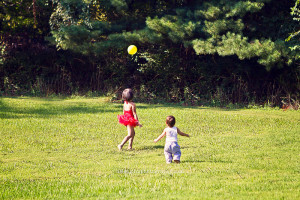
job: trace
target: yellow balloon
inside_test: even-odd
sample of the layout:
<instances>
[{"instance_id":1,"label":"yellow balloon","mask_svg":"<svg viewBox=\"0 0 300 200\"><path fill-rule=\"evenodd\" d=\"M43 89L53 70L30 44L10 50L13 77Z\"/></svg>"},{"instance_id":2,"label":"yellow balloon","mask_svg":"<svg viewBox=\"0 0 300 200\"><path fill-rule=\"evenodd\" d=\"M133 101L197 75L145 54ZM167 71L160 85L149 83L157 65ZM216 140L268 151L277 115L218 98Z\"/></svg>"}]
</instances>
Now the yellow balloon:
<instances>
[{"instance_id":1,"label":"yellow balloon","mask_svg":"<svg viewBox=\"0 0 300 200\"><path fill-rule=\"evenodd\" d=\"M130 45L127 50L130 55L134 55L137 51L137 47L134 45Z\"/></svg>"}]
</instances>

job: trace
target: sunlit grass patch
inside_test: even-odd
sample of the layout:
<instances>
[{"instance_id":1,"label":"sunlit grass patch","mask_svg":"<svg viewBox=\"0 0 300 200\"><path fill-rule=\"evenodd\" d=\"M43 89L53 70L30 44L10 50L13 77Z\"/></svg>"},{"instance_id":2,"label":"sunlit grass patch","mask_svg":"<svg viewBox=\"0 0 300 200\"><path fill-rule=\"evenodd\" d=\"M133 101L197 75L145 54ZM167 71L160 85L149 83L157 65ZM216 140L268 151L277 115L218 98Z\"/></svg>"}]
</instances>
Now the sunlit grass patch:
<instances>
[{"instance_id":1,"label":"sunlit grass patch","mask_svg":"<svg viewBox=\"0 0 300 200\"><path fill-rule=\"evenodd\" d=\"M116 147L127 133L126 128L117 122L117 115L122 113L122 105L108 102L106 98L88 98L49 99L22 97L18 98L0 98L0 199L81 199L85 198L104 199L256 199L299 199L299 177L300 111L291 111L252 109L224 109L200 107L184 107L173 105L161 105L137 104L137 112L144 128L136 128L136 137L133 145L134 151L124 150L120 153ZM182 163L166 165L163 153L164 141L153 143L154 139L161 133L165 126L165 117L173 114L177 121L176 125L184 132L190 134L191 138L179 137L179 144L182 150Z\"/></svg>"}]
</instances>

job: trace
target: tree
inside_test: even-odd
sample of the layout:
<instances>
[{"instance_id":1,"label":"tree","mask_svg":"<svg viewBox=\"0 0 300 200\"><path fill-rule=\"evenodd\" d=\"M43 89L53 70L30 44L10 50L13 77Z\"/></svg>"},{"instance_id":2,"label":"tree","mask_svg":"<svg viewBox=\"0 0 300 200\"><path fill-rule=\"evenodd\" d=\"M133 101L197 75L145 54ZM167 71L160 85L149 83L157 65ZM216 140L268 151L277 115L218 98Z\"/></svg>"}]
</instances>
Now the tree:
<instances>
[{"instance_id":1,"label":"tree","mask_svg":"<svg viewBox=\"0 0 300 200\"><path fill-rule=\"evenodd\" d=\"M33 63L42 57L36 56L49 48L44 41L44 37L49 35L50 29L48 22L50 14L52 13L52 8L48 5L49 1L35 0L24 0L20 1L16 0L6 0L0 2L0 81L0 88L2 89L6 87L13 88L11 87L18 88L30 85L35 81L37 73L40 67Z\"/></svg>"},{"instance_id":2,"label":"tree","mask_svg":"<svg viewBox=\"0 0 300 200\"><path fill-rule=\"evenodd\" d=\"M300 3L300 1L298 0L296 0L295 4L291 9L291 15L292 15L294 20L298 22L300 21L300 11L298 7ZM294 39L296 41L298 41L299 40L298 37L299 39L300 30L297 30L290 34L290 36L285 40L287 41L291 41L289 40ZM300 46L296 43L290 48L293 50L299 50Z\"/></svg>"},{"instance_id":3,"label":"tree","mask_svg":"<svg viewBox=\"0 0 300 200\"><path fill-rule=\"evenodd\" d=\"M246 32L254 32L255 27L251 24L247 24L247 19L252 17L263 10L267 2L273 6L275 1L268 0L252 1L158 1L147 1L142 3L138 1L113 0L109 1L83 1L77 0L70 3L62 1L57 2L56 12L52 16L51 22L52 26L52 32L58 46L64 49L70 49L87 54L98 54L104 52L110 48L120 49L124 48L131 43L138 43L142 45L162 43L184 44L186 48L192 47L198 55L215 54L222 56L227 56L236 55L240 59L258 58L258 63L265 66L269 70L273 67L285 63L290 63L294 56L287 56L291 53L281 38L259 37L254 37ZM100 15L105 16L100 20L96 18ZM98 10L90 8L98 8ZM143 13L139 11L143 9Z\"/></svg>"},{"instance_id":4,"label":"tree","mask_svg":"<svg viewBox=\"0 0 300 200\"><path fill-rule=\"evenodd\" d=\"M0 12L7 16L22 16L22 20L30 22L28 26L17 21L16 27L20 27L15 35L12 27L3 30L8 35L12 35L16 38L23 38L21 29L26 31L32 39L41 38L39 44L43 47L54 50L44 39L45 38L57 47L57 51L40 56L41 51L36 48L17 48L7 61L2 64L3 73L13 82L21 85L17 78L23 74L13 74L9 72L9 67L21 69L28 74L33 76L29 85L46 85L56 93L92 90L103 91L117 91L118 88L134 86L144 98L156 98L161 97L177 101L206 99L215 102L244 102L269 100L279 102L279 98L289 93L299 94L299 72L297 63L299 52L290 50L296 40L285 42L287 35L292 32L297 23L290 15L289 10L293 3L289 0L249 0L245 1L239 0L134 0L25 0L21 1L7 0L15 8L10 11L0 8ZM138 53L134 56L129 56L125 50L131 44L138 46ZM51 59L44 59L44 55L52 55ZM28 70L19 66L33 66ZM18 6L27 9L17 10ZM6 45L11 44L16 42L7 42ZM32 69L38 69L34 74ZM35 58L28 60L31 55ZM26 62L19 59L26 58ZM6 27L6 22L1 24Z\"/></svg>"}]
</instances>

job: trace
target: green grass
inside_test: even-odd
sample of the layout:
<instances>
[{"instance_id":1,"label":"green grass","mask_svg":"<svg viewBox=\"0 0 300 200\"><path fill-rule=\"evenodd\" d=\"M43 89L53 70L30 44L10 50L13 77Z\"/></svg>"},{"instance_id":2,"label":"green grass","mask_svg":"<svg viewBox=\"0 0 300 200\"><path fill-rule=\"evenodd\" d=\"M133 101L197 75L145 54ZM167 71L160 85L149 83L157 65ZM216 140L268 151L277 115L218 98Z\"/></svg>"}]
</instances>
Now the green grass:
<instances>
[{"instance_id":1,"label":"green grass","mask_svg":"<svg viewBox=\"0 0 300 200\"><path fill-rule=\"evenodd\" d=\"M108 103L105 98L50 99L19 97L20 98L0 98L0 199L300 199L300 136L300 111L284 111L272 109L224 109L201 107L185 107L166 105L137 104L137 111L144 128L136 128L136 136L132 151L118 151L117 146L127 134L125 127L117 123L117 115L122 113L122 104ZM190 138L179 136L179 144L182 149L181 164L166 164L163 153L164 139L157 143L152 143L165 127L165 117L169 115L174 115L177 121L176 125L184 132L190 134Z\"/></svg>"}]
</instances>

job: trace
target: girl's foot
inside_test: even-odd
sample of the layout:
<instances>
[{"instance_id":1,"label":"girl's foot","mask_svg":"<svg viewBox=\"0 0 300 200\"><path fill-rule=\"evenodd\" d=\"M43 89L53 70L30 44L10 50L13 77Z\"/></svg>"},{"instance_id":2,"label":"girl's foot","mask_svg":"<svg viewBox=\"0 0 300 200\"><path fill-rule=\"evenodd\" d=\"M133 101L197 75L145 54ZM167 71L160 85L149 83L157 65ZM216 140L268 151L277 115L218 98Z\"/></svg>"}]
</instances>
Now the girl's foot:
<instances>
[{"instance_id":1,"label":"girl's foot","mask_svg":"<svg viewBox=\"0 0 300 200\"><path fill-rule=\"evenodd\" d=\"M120 145L117 146L119 150L120 152L122 150L122 146Z\"/></svg>"},{"instance_id":2,"label":"girl's foot","mask_svg":"<svg viewBox=\"0 0 300 200\"><path fill-rule=\"evenodd\" d=\"M128 150L132 150L132 147L128 147Z\"/></svg>"}]
</instances>

